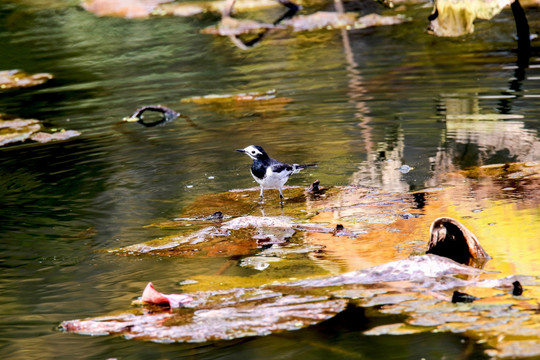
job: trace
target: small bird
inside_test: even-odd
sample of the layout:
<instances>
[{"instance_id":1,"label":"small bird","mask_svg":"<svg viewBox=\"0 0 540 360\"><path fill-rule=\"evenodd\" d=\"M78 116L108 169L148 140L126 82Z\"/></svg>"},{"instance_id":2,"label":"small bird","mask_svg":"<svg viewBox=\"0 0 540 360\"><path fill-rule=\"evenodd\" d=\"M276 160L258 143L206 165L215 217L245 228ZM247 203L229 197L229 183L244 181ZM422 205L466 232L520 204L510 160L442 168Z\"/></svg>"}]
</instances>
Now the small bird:
<instances>
[{"instance_id":1,"label":"small bird","mask_svg":"<svg viewBox=\"0 0 540 360\"><path fill-rule=\"evenodd\" d=\"M260 185L261 190L260 192L261 202L264 197L264 189L278 189L280 194L280 201L283 206L283 187L291 175L297 173L307 167L316 167L316 164L301 165L297 164L289 164L281 162L270 157L261 146L251 145L243 149L237 149L235 150L247 154L253 161L251 168L251 173L256 182Z\"/></svg>"}]
</instances>

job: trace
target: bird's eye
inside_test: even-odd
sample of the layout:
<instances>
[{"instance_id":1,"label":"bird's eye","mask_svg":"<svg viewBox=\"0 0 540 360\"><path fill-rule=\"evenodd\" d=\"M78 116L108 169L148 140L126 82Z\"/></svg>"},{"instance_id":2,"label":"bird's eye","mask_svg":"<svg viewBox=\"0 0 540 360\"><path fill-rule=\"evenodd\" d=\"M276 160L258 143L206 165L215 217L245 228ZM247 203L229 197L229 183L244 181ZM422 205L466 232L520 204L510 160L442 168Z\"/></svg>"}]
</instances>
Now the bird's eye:
<instances>
[{"instance_id":1,"label":"bird's eye","mask_svg":"<svg viewBox=\"0 0 540 360\"><path fill-rule=\"evenodd\" d=\"M254 156L256 152L254 150L251 152Z\"/></svg>"}]
</instances>

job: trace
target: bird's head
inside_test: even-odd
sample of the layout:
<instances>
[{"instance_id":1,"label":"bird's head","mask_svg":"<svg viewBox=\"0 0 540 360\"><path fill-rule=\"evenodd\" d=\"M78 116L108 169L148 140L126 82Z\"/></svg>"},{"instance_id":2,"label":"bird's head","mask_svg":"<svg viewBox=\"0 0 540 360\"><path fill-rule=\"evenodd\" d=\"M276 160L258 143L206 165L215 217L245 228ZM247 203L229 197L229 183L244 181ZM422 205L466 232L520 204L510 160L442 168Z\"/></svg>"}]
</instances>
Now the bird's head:
<instances>
[{"instance_id":1,"label":"bird's head","mask_svg":"<svg viewBox=\"0 0 540 360\"><path fill-rule=\"evenodd\" d=\"M243 149L237 149L235 150L246 154L254 160L267 158L268 156L262 147L255 145L251 145Z\"/></svg>"}]
</instances>

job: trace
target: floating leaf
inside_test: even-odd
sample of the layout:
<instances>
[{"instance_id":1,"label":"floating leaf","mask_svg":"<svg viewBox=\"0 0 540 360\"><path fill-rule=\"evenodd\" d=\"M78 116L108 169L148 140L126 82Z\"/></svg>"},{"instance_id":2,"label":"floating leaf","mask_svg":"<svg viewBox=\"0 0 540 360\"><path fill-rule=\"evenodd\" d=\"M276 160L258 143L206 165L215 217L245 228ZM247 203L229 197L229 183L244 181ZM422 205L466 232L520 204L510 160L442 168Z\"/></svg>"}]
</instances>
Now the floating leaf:
<instances>
[{"instance_id":1,"label":"floating leaf","mask_svg":"<svg viewBox=\"0 0 540 360\"><path fill-rule=\"evenodd\" d=\"M223 36L236 36L244 34L258 34L265 31L269 29L275 28L276 26L272 24L263 23L251 20L245 19L236 19L228 16L223 18L217 25L207 27L200 32L206 34L218 35Z\"/></svg>"},{"instance_id":2,"label":"floating leaf","mask_svg":"<svg viewBox=\"0 0 540 360\"><path fill-rule=\"evenodd\" d=\"M239 102L263 101L277 98L276 97L276 90L270 90L266 92L253 92L233 94L214 94L202 96L198 96L187 98L180 100L185 103L207 104L216 103Z\"/></svg>"},{"instance_id":3,"label":"floating leaf","mask_svg":"<svg viewBox=\"0 0 540 360\"><path fill-rule=\"evenodd\" d=\"M424 328L414 327L401 323L382 325L363 332L364 335L368 335L372 336L377 335L406 335L419 333L429 331Z\"/></svg>"},{"instance_id":4,"label":"floating leaf","mask_svg":"<svg viewBox=\"0 0 540 360\"><path fill-rule=\"evenodd\" d=\"M280 261L281 259L277 257L255 256L251 257L247 257L243 259L242 260L239 265L243 267L250 268L261 271L264 270L269 267L271 263Z\"/></svg>"},{"instance_id":5,"label":"floating leaf","mask_svg":"<svg viewBox=\"0 0 540 360\"><path fill-rule=\"evenodd\" d=\"M28 87L40 85L53 78L51 74L46 73L30 74L25 73L19 70L10 70L6 71L0 71L0 89L7 89Z\"/></svg>"},{"instance_id":6,"label":"floating leaf","mask_svg":"<svg viewBox=\"0 0 540 360\"><path fill-rule=\"evenodd\" d=\"M334 29L351 28L358 29L379 26L395 25L400 24L408 20L405 16L401 15L391 16L386 16L375 14L371 14L360 17L355 13L349 13L327 12L320 11L313 14L307 15L299 15L287 20L283 21L283 24L292 27L294 31L309 31L321 29Z\"/></svg>"},{"instance_id":7,"label":"floating leaf","mask_svg":"<svg viewBox=\"0 0 540 360\"><path fill-rule=\"evenodd\" d=\"M481 275L484 271L467 266L459 264L449 259L434 255L413 256L408 259L396 261L366 269L350 272L335 276L316 279L309 279L303 280L286 285L289 286L312 287L318 287L339 286L351 284L371 284L380 282L403 281L419 281L429 278L435 278L450 275Z\"/></svg>"},{"instance_id":8,"label":"floating leaf","mask_svg":"<svg viewBox=\"0 0 540 360\"><path fill-rule=\"evenodd\" d=\"M41 125L40 125L38 120L30 119L26 120L22 119L2 120L2 117L0 113L0 146L16 142L21 142L26 140L33 134L41 129Z\"/></svg>"},{"instance_id":9,"label":"floating leaf","mask_svg":"<svg viewBox=\"0 0 540 360\"><path fill-rule=\"evenodd\" d=\"M225 17L217 25L208 27L202 30L202 33L224 36L237 36L245 34L258 34L266 31L269 29L281 29L288 27L295 31L311 31L323 29L359 29L378 26L397 25L409 20L404 15L386 16L375 14L371 14L361 17L356 13L344 13L320 11L315 13L307 15L298 15L286 20L282 21L279 25L275 25L248 20L240 20L229 17Z\"/></svg>"},{"instance_id":10,"label":"floating leaf","mask_svg":"<svg viewBox=\"0 0 540 360\"><path fill-rule=\"evenodd\" d=\"M144 309L120 314L83 320L64 321L59 328L65 331L91 335L105 335L109 334L122 335L129 339L151 340L161 342L198 342L233 339L251 336L259 336L287 330L294 330L318 323L334 316L345 309L346 300L330 300L326 297L314 296L283 295L275 292L245 289L236 289L228 292L211 292L192 294L194 298L190 308L181 308L173 312L145 311Z\"/></svg>"},{"instance_id":11,"label":"floating leaf","mask_svg":"<svg viewBox=\"0 0 540 360\"><path fill-rule=\"evenodd\" d=\"M16 142L22 142L29 139L37 142L44 143L55 141L65 140L80 135L79 132L72 130L63 130L52 133L40 132L42 129L41 123L37 120L33 119L29 119L11 118L4 115L0 114L0 146Z\"/></svg>"},{"instance_id":12,"label":"floating leaf","mask_svg":"<svg viewBox=\"0 0 540 360\"><path fill-rule=\"evenodd\" d=\"M445 36L449 37L458 36L474 32L474 27L473 23L476 18L488 20L500 13L503 8L511 4L515 0L436 0L434 12L436 16L432 15L430 30L437 36Z\"/></svg>"},{"instance_id":13,"label":"floating leaf","mask_svg":"<svg viewBox=\"0 0 540 360\"><path fill-rule=\"evenodd\" d=\"M141 18L148 17L156 8L159 4L168 2L171 0L85 0L80 4L85 10L93 13L98 16L109 16L129 18Z\"/></svg>"},{"instance_id":14,"label":"floating leaf","mask_svg":"<svg viewBox=\"0 0 540 360\"><path fill-rule=\"evenodd\" d=\"M77 131L73 130L63 130L61 131L52 133L40 132L35 133L30 136L31 140L42 143L46 143L52 141L60 141L65 140L81 135L81 133Z\"/></svg>"},{"instance_id":15,"label":"floating leaf","mask_svg":"<svg viewBox=\"0 0 540 360\"><path fill-rule=\"evenodd\" d=\"M498 359L502 359L506 358L510 359L521 358L525 358L529 357L534 358L540 357L540 342L537 340L515 340L513 341L502 341L497 344L497 349L492 349L486 350L487 355L494 358Z\"/></svg>"}]
</instances>

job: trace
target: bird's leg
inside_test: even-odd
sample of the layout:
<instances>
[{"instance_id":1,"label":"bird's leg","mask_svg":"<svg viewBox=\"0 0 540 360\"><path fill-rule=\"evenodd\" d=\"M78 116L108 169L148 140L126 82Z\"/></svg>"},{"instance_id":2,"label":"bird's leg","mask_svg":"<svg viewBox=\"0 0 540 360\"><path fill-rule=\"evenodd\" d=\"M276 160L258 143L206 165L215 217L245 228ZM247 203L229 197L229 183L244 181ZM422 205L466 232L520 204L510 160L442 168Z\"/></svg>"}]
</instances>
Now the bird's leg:
<instances>
[{"instance_id":1,"label":"bird's leg","mask_svg":"<svg viewBox=\"0 0 540 360\"><path fill-rule=\"evenodd\" d=\"M282 188L279 188L280 198L280 202L282 209L283 207L283 198L284 200Z\"/></svg>"},{"instance_id":2,"label":"bird's leg","mask_svg":"<svg viewBox=\"0 0 540 360\"><path fill-rule=\"evenodd\" d=\"M260 202L263 202L264 196L264 188L261 184L260 189Z\"/></svg>"}]
</instances>

